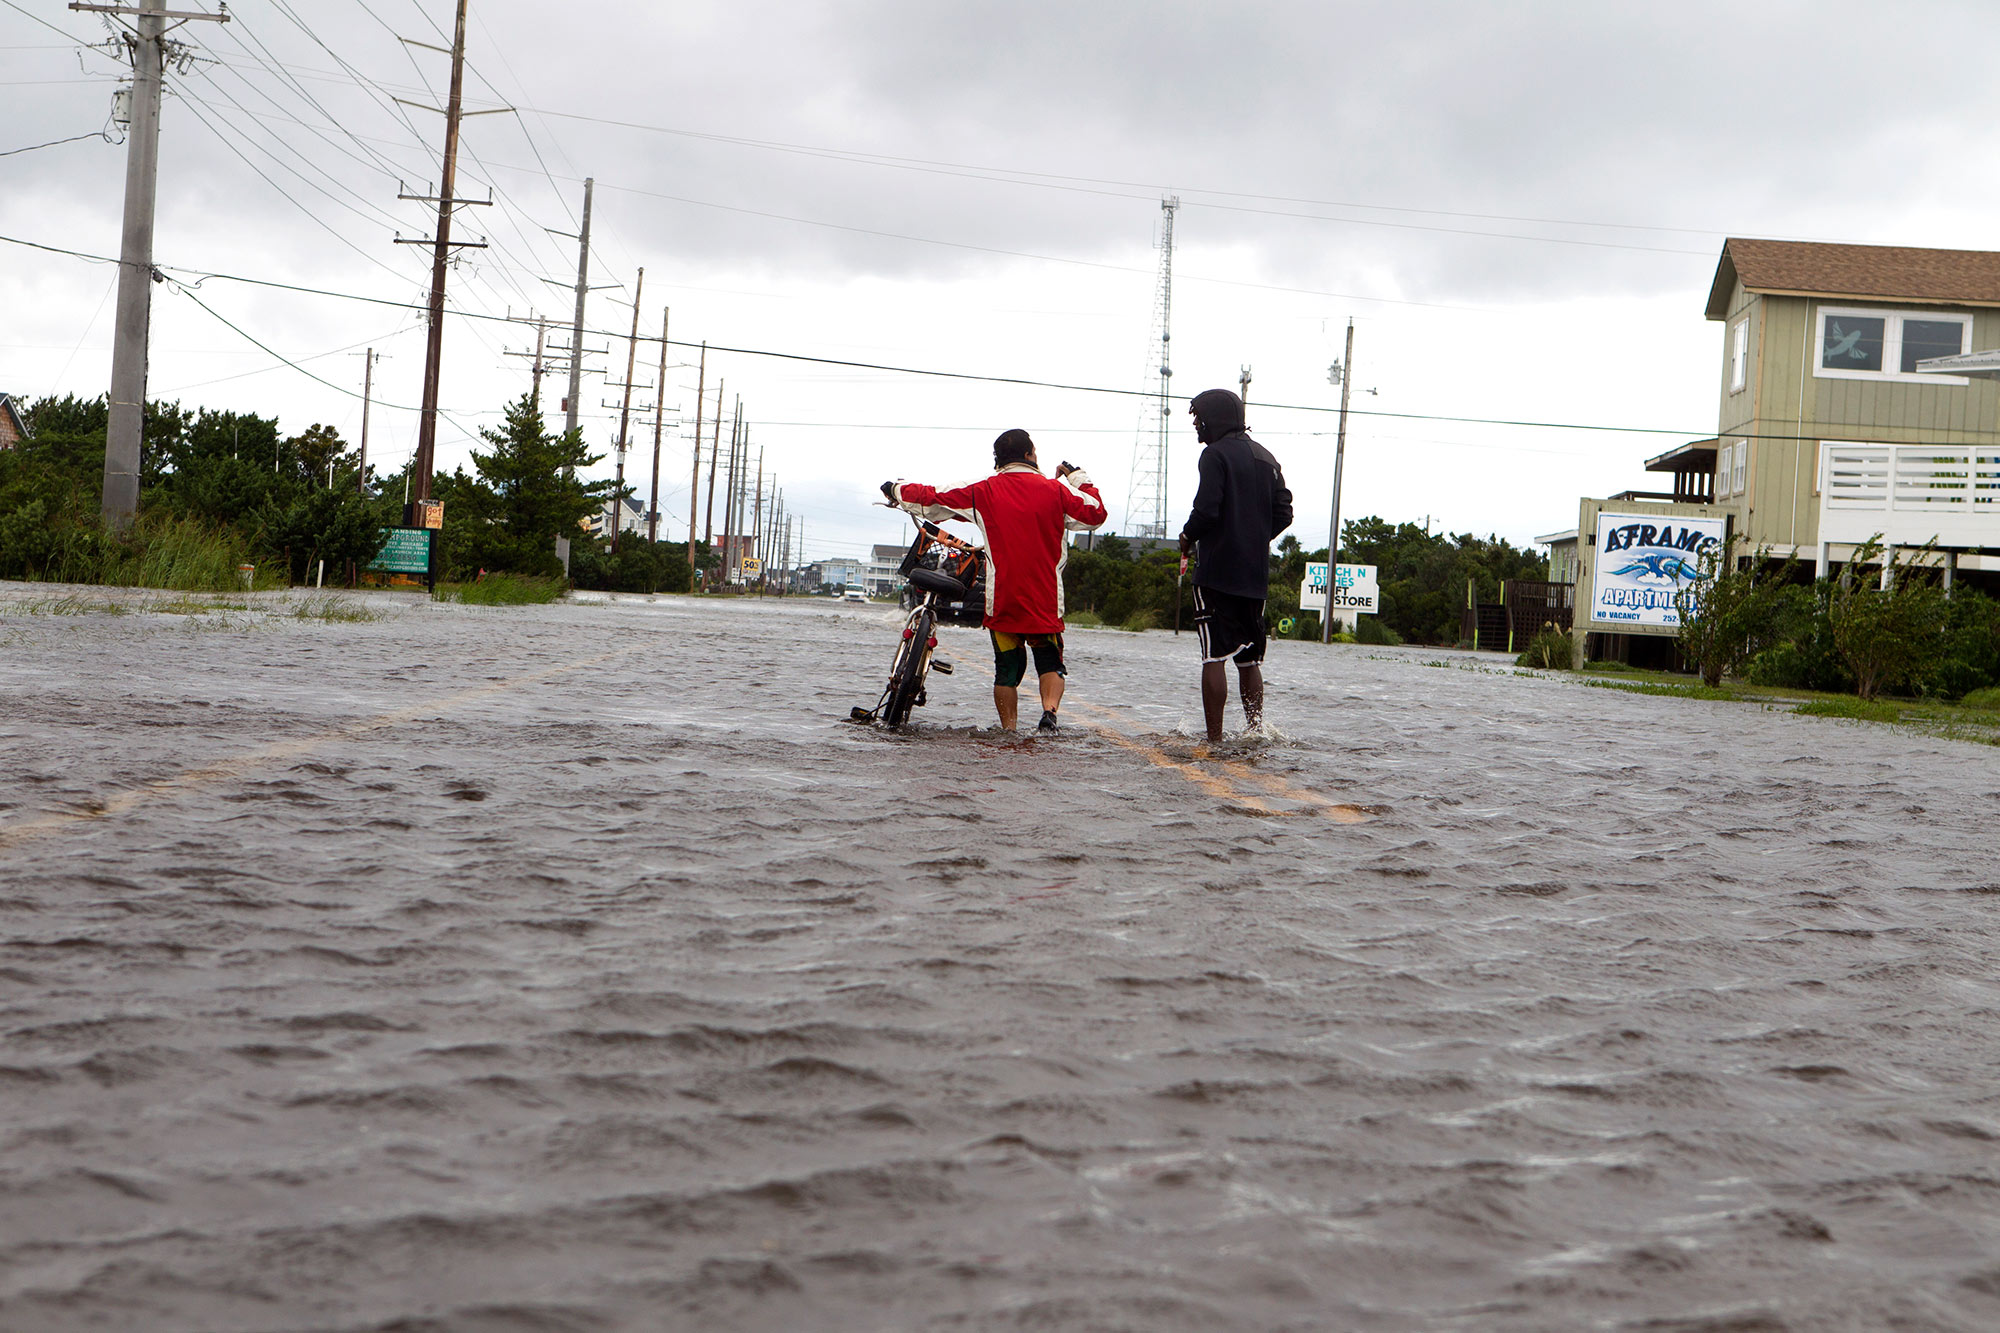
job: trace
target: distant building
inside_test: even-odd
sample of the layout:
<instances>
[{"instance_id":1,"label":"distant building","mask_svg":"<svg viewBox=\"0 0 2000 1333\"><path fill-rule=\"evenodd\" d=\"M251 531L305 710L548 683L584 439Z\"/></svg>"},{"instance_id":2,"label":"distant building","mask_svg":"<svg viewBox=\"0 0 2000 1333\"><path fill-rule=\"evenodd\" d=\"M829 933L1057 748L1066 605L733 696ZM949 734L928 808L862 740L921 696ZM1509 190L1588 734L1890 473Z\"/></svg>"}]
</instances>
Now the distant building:
<instances>
[{"instance_id":1,"label":"distant building","mask_svg":"<svg viewBox=\"0 0 2000 1333\"><path fill-rule=\"evenodd\" d=\"M898 592L904 581L899 568L908 549L907 545L874 544L863 578L869 596L889 596Z\"/></svg>"},{"instance_id":2,"label":"distant building","mask_svg":"<svg viewBox=\"0 0 2000 1333\"><path fill-rule=\"evenodd\" d=\"M0 450L12 449L31 435L14 398L10 395L0 393Z\"/></svg>"},{"instance_id":3,"label":"distant building","mask_svg":"<svg viewBox=\"0 0 2000 1333\"><path fill-rule=\"evenodd\" d=\"M644 532L645 524L645 511L643 506L630 496L618 501L607 501L602 511L589 520L591 534L602 537L609 532L615 505L619 511L618 530L622 533Z\"/></svg>"},{"instance_id":4,"label":"distant building","mask_svg":"<svg viewBox=\"0 0 2000 1333\"><path fill-rule=\"evenodd\" d=\"M824 584L836 587L859 587L863 585L868 562L850 558L830 558L820 561L818 568L818 577L814 584Z\"/></svg>"}]
</instances>

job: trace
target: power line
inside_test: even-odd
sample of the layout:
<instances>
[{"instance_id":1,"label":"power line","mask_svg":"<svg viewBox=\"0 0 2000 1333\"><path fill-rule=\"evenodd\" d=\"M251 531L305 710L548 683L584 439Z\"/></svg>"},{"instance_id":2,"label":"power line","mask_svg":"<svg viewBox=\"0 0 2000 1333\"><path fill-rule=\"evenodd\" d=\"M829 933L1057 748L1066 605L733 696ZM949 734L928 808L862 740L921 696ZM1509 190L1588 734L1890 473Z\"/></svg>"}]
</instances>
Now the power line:
<instances>
[{"instance_id":1,"label":"power line","mask_svg":"<svg viewBox=\"0 0 2000 1333\"><path fill-rule=\"evenodd\" d=\"M97 131L56 140L45 143L0 152L0 157L11 156L87 139L105 137L102 131Z\"/></svg>"},{"instance_id":2,"label":"power line","mask_svg":"<svg viewBox=\"0 0 2000 1333\"><path fill-rule=\"evenodd\" d=\"M850 360L760 348L731 346L707 342L709 352L933 378L1129 398L1153 397L1152 391ZM1376 409L1350 409L1350 415L1382 419L1602 433L1704 438L1703 430L1399 412ZM225 281L410 310L424 310L423 306L353 293L345 293L220 272L160 264L161 269ZM92 262L115 263L105 257L0 235L0 241ZM1339 410L1332 406L1259 402L1258 410L1334 414ZM1796 433L1750 434L1731 432L1732 438L1795 440ZM461 310L452 312L464 319L510 322L503 316ZM1958 430L1961 435L2000 437L2000 430ZM670 338L668 345L694 350L704 344ZM585 329L590 335L624 338L622 331ZM1772 425L1800 424L1771 417ZM660 341L641 334L638 342Z\"/></svg>"}]
</instances>

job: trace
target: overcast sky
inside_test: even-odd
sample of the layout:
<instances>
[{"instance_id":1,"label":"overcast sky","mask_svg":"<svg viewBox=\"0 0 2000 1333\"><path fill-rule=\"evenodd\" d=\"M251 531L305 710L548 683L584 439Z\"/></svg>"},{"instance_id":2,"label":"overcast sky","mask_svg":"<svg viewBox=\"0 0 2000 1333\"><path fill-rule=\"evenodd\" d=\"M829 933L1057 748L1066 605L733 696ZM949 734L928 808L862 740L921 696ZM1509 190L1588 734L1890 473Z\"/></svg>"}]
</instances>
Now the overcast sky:
<instances>
[{"instance_id":1,"label":"overcast sky","mask_svg":"<svg viewBox=\"0 0 2000 1333\"><path fill-rule=\"evenodd\" d=\"M1991 249L1996 194L1976 132L1994 120L2000 7L1937 2L1897 20L1880 3L539 3L471 0L468 106L519 109L466 120L459 193L498 200L464 210L455 233L492 247L468 252L451 284L454 309L568 319L583 176L596 178L589 345L620 380L637 269L645 269L640 330L654 337L906 367L1147 390L1161 197L1178 194L1173 339L1172 525L1186 508L1197 450L1183 400L1253 367L1251 426L1286 466L1302 541L1323 545L1338 391L1327 382L1348 322L1356 321L1355 386L1343 511L1525 540L1574 525L1578 497L1663 481L1642 460L1681 439L1714 433L1722 329L1702 317L1720 241L1728 234ZM156 263L377 298L422 303L429 251L393 240L431 234L423 206L396 200L431 191L442 117L391 100L442 104L446 0L240 0L230 21L181 32L201 58L171 78L162 141ZM967 480L987 470L992 436L1017 425L1100 481L1118 527L1144 404L1136 399L710 353L707 385L742 397L756 447L807 525L807 554L851 554L905 539L899 519L869 505L884 477ZM370 457L387 471L413 448L424 338L414 311L210 279L155 287L150 394L359 435L363 348L381 349ZM0 390L31 399L104 392L108 377L114 267L0 242ZM122 64L83 47L108 30L55 0L0 0L0 154L105 126ZM0 236L114 256L118 246L125 150L98 137L0 157ZM525 388L532 329L455 315L446 326L439 466L466 464L471 435ZM686 535L697 354L674 347L667 382L661 504L667 533ZM608 455L617 417L601 375L585 380L591 445ZM1422 419L1460 417L1648 428L1665 435L1525 428ZM627 462L644 498L652 465L652 415ZM640 344L638 380L656 378L658 343Z\"/></svg>"}]
</instances>

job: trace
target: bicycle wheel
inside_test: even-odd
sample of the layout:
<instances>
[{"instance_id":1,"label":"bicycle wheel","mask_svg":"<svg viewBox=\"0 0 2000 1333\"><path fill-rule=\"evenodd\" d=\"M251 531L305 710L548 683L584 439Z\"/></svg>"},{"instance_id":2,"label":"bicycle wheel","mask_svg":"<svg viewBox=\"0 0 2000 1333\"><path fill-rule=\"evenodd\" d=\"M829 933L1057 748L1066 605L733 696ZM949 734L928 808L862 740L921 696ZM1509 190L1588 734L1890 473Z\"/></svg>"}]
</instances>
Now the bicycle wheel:
<instances>
[{"instance_id":1,"label":"bicycle wheel","mask_svg":"<svg viewBox=\"0 0 2000 1333\"><path fill-rule=\"evenodd\" d=\"M927 607L918 612L911 622L912 634L904 643L891 678L889 696L884 715L885 725L898 730L907 722L910 713L922 691L930 659L929 641L934 625L933 611Z\"/></svg>"}]
</instances>

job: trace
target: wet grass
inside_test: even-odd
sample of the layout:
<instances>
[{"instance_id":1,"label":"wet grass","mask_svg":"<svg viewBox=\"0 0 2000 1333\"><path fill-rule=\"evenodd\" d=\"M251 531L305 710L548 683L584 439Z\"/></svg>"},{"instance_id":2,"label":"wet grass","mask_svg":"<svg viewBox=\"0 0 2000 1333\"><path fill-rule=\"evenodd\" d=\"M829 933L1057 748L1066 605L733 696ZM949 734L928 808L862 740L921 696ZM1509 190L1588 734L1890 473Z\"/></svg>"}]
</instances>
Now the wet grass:
<instances>
[{"instance_id":1,"label":"wet grass","mask_svg":"<svg viewBox=\"0 0 2000 1333\"><path fill-rule=\"evenodd\" d=\"M377 612L349 598L331 594L313 594L303 598L291 613L294 618L302 620L315 620L328 623L357 623L374 621L381 618Z\"/></svg>"},{"instance_id":2,"label":"wet grass","mask_svg":"<svg viewBox=\"0 0 2000 1333\"><path fill-rule=\"evenodd\" d=\"M1938 700L1898 699L1862 700L1855 696L1758 685L1734 679L1715 689L1684 676L1609 663L1592 663L1578 670L1582 676L1617 675L1617 679L1585 679L1588 686L1649 695L1756 704L1805 716L1829 718L1896 727L1939 738L2000 745L2000 689L1980 690L1955 703Z\"/></svg>"},{"instance_id":3,"label":"wet grass","mask_svg":"<svg viewBox=\"0 0 2000 1333\"><path fill-rule=\"evenodd\" d=\"M87 597L81 594L68 594L60 597L51 597L0 607L0 614L22 614L40 616L77 616L94 614L125 615L128 609L115 601Z\"/></svg>"},{"instance_id":4,"label":"wet grass","mask_svg":"<svg viewBox=\"0 0 2000 1333\"><path fill-rule=\"evenodd\" d=\"M493 574L471 583L440 584L433 595L437 601L477 605L528 605L552 603L561 598L567 589L561 580L506 574Z\"/></svg>"},{"instance_id":5,"label":"wet grass","mask_svg":"<svg viewBox=\"0 0 2000 1333\"><path fill-rule=\"evenodd\" d=\"M1710 687L1697 682L1678 683L1671 682L1592 680L1584 683L1593 688L1608 689L1637 694L1722 701L1738 701L1746 697L1735 689Z\"/></svg>"}]
</instances>

